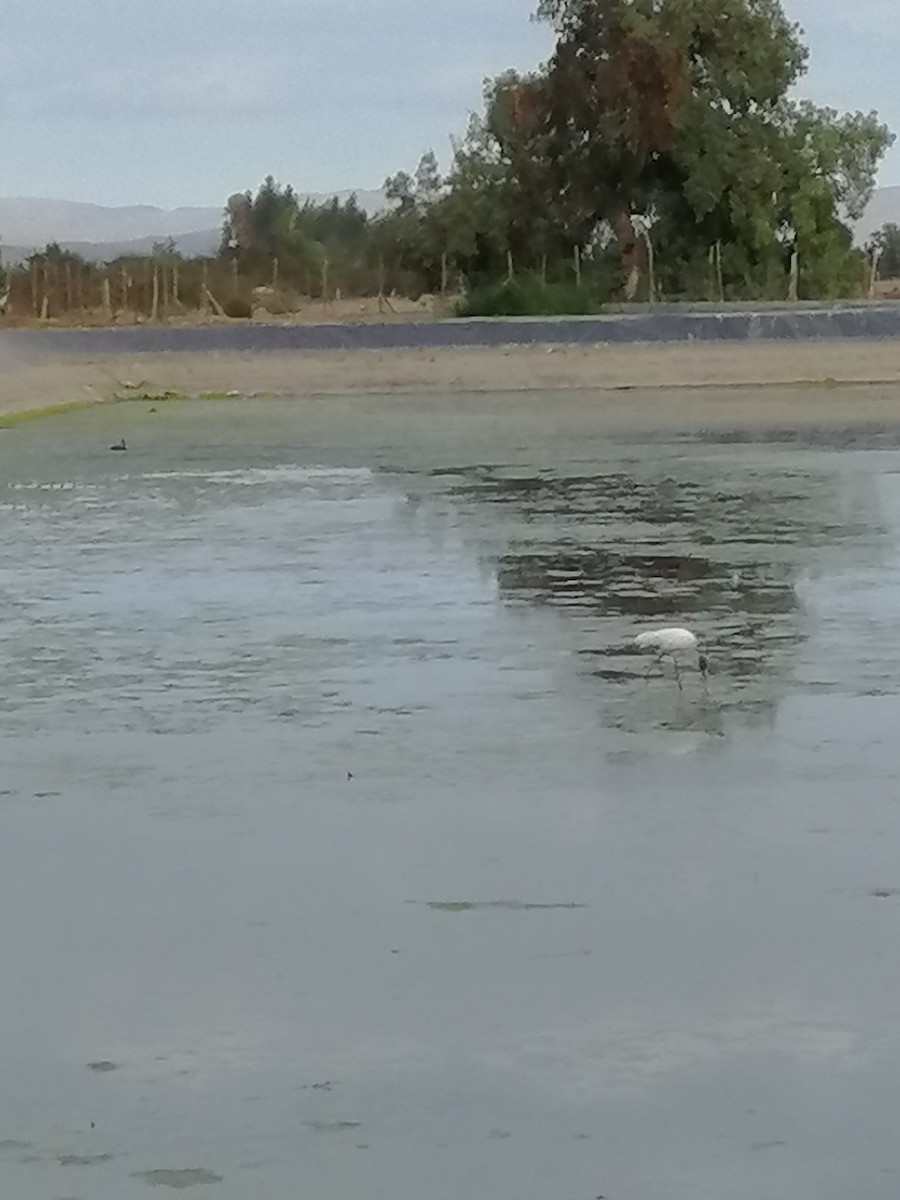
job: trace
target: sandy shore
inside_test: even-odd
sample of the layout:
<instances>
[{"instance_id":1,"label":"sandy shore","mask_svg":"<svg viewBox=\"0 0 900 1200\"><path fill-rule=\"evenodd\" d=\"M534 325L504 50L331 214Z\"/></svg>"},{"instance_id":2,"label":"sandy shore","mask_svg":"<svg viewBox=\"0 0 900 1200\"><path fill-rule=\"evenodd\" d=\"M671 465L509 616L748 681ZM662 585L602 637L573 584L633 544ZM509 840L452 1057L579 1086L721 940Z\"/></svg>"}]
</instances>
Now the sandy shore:
<instances>
[{"instance_id":1,"label":"sandy shore","mask_svg":"<svg viewBox=\"0 0 900 1200\"><path fill-rule=\"evenodd\" d=\"M181 353L122 356L73 356L20 353L4 360L0 386L0 413L24 412L73 403L109 400L131 388L143 392L274 394L298 396L415 395L490 392L549 392L574 389L604 393L611 409L642 403L630 391L659 392L652 403L682 411L689 403L711 411L726 408L729 421L744 407L766 422L788 401L777 385L802 385L791 389L791 410L799 421L880 421L900 418L900 342L847 342L741 343L436 350L242 354L218 353ZM742 389L767 388L761 400L760 392L741 400ZM715 388L737 389L724 398ZM707 389L707 396L685 394Z\"/></svg>"}]
</instances>

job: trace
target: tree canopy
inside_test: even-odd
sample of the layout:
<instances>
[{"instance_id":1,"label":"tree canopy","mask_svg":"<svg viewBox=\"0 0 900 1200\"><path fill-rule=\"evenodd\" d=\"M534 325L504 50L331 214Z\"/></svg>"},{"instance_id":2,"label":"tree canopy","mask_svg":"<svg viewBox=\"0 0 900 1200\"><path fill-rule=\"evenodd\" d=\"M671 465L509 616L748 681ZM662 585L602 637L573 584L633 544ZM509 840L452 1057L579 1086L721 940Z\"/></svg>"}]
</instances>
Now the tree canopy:
<instances>
[{"instance_id":1,"label":"tree canopy","mask_svg":"<svg viewBox=\"0 0 900 1200\"><path fill-rule=\"evenodd\" d=\"M482 109L457 143L445 178L433 153L426 154L414 172L399 171L384 184L390 209L373 219L339 206L329 212L300 205L294 192L267 179L255 197L242 193L229 201L222 253L236 253L245 267L261 269L274 256L311 266L346 254L380 277L431 292L459 275L471 286L527 273L546 281L582 272L609 293L648 294L650 255L663 293L676 297L786 297L793 264L801 296L850 294L863 286L865 258L853 248L850 228L870 199L881 157L894 139L875 113L842 114L793 98L808 58L799 27L788 19L779 0L539 0L536 17L553 28L556 43L547 62L529 73L506 72L485 83Z\"/></svg>"}]
</instances>

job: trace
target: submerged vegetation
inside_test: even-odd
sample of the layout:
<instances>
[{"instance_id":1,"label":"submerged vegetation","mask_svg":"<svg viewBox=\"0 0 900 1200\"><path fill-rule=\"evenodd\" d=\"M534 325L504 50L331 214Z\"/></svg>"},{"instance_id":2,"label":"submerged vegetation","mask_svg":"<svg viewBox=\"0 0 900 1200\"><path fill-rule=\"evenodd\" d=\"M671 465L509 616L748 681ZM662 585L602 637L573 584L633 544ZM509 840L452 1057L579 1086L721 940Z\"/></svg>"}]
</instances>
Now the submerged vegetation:
<instances>
[{"instance_id":1,"label":"submerged vegetation","mask_svg":"<svg viewBox=\"0 0 900 1200\"><path fill-rule=\"evenodd\" d=\"M879 163L894 137L873 113L841 114L792 97L809 58L798 27L787 18L779 0L540 0L536 17L552 26L556 42L548 61L529 73L506 72L485 84L482 109L457 143L446 175L430 151L412 174L402 171L385 180L386 209L366 214L354 200L313 205L269 177L256 192L237 193L227 203L219 253L206 260L183 260L172 244L157 246L150 259L123 259L99 269L52 245L11 274L11 308L46 319L67 309L94 308L106 313L133 311L153 319L195 307L245 319L256 305L275 316L292 312L300 295L326 301L349 296L379 296L379 310L390 311L392 295L460 297L455 311L470 315L595 312L609 299L818 299L866 295L878 256L882 269L900 270L897 228L882 230L865 253L853 247L851 228L870 200Z\"/></svg>"}]
</instances>

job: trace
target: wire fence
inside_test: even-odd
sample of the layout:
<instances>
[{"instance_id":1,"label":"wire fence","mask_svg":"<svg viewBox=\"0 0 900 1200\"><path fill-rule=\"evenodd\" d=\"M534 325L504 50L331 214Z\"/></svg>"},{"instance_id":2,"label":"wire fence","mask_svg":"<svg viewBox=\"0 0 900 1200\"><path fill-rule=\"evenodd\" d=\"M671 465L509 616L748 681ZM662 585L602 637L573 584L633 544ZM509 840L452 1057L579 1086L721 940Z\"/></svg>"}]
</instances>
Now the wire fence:
<instances>
[{"instance_id":1,"label":"wire fence","mask_svg":"<svg viewBox=\"0 0 900 1200\"><path fill-rule=\"evenodd\" d=\"M258 309L273 315L287 315L313 301L325 307L349 298L375 298L380 312L390 313L398 296L418 301L423 292L423 282L414 272L378 264L325 262L312 268L294 266L290 271L276 258L264 270L242 271L235 260L135 258L101 266L65 254L57 259L34 256L28 263L6 269L0 277L0 315L13 322L90 323L136 323L169 320L193 315L246 316Z\"/></svg>"}]
</instances>

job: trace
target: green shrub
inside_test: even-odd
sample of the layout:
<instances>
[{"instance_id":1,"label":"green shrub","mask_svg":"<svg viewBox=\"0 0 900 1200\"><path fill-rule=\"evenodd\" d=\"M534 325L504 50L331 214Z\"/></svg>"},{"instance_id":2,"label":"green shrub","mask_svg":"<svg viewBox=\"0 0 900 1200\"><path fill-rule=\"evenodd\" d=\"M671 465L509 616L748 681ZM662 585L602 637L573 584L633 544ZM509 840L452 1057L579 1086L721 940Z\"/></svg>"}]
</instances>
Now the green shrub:
<instances>
[{"instance_id":1,"label":"green shrub","mask_svg":"<svg viewBox=\"0 0 900 1200\"><path fill-rule=\"evenodd\" d=\"M499 282L478 284L457 304L456 315L462 317L589 315L599 313L607 296L600 296L600 289L584 282L580 286L574 282L546 282L535 276L524 275Z\"/></svg>"}]
</instances>

